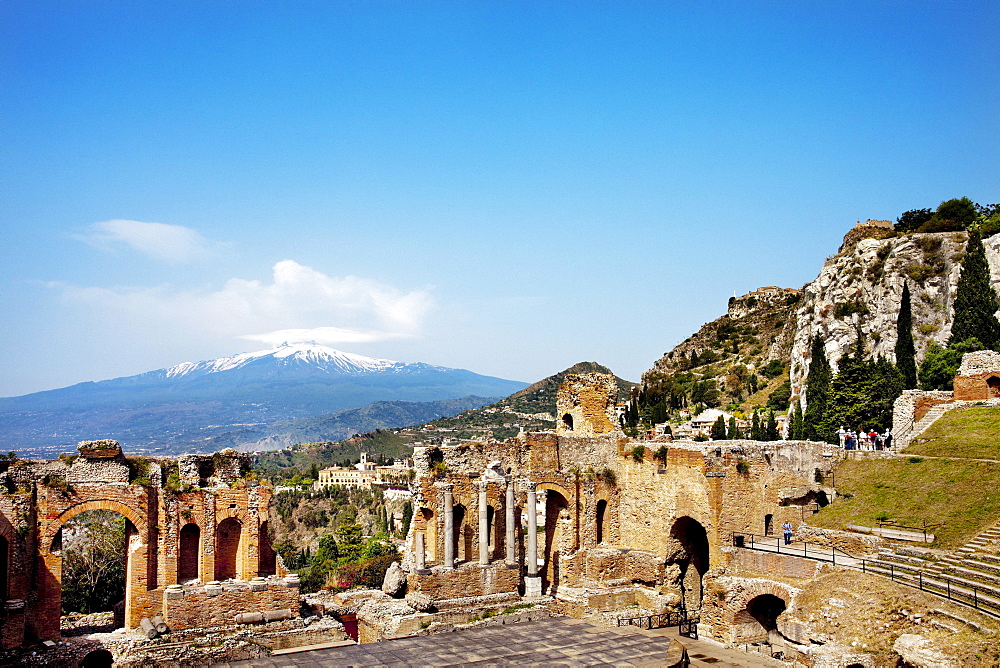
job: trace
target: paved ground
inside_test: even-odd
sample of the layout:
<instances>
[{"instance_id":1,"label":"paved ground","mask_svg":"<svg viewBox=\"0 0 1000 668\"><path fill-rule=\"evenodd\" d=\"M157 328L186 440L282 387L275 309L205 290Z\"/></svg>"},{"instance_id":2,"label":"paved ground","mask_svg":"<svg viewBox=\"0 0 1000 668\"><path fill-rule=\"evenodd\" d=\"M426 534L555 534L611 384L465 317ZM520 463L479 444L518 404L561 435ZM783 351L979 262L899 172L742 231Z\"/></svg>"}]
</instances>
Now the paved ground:
<instances>
[{"instance_id":1,"label":"paved ground","mask_svg":"<svg viewBox=\"0 0 1000 668\"><path fill-rule=\"evenodd\" d=\"M676 628L647 631L632 627L610 629L567 618L552 618L543 620L493 627L483 627L442 634L399 639L378 643L331 648L218 665L223 668L230 666L273 668L291 666L345 668L354 666L397 668L432 666L448 667L529 666L610 666L646 668L662 666L671 638L678 638ZM727 649L711 641L679 638L688 649L692 666L743 667L784 665L772 659Z\"/></svg>"}]
</instances>

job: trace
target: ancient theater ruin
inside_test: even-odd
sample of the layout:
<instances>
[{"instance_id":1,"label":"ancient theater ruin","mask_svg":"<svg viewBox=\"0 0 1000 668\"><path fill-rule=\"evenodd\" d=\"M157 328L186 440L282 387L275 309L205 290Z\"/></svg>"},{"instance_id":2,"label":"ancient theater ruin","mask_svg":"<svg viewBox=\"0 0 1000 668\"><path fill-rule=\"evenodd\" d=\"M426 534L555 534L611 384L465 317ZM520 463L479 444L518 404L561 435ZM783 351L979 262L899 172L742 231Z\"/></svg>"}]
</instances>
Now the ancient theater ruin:
<instances>
[{"instance_id":1,"label":"ancient theater ruin","mask_svg":"<svg viewBox=\"0 0 1000 668\"><path fill-rule=\"evenodd\" d=\"M546 602L550 610L578 618L592 618L631 607L677 616L698 625L703 633L725 641L763 639L782 628L785 610L793 607L794 589L779 583L761 584L722 576L732 556L734 535L775 533L786 520L799 527L805 517L832 499L835 492L819 482L845 454L837 446L805 441L748 441L677 442L628 439L617 427L615 378L600 374L568 375L558 391L556 432L525 433L504 442L466 443L415 449L414 517L402 566L406 578L390 589L400 600L371 600L358 611L362 642L413 634L438 622L453 624L521 602Z\"/></svg>"},{"instance_id":2,"label":"ancient theater ruin","mask_svg":"<svg viewBox=\"0 0 1000 668\"><path fill-rule=\"evenodd\" d=\"M268 542L266 520L271 491L249 477L249 456L231 450L211 455L187 455L175 460L126 459L116 441L90 441L79 444L79 457L44 462L4 461L0 481L0 586L5 602L5 614L0 619L0 637L4 648L59 638L62 582L62 528L70 518L91 510L113 511L126 518L126 582L120 624L129 629L139 628L143 621L158 617L172 631L234 623L234 613L272 613L299 616L298 576L287 577Z\"/></svg>"}]
</instances>

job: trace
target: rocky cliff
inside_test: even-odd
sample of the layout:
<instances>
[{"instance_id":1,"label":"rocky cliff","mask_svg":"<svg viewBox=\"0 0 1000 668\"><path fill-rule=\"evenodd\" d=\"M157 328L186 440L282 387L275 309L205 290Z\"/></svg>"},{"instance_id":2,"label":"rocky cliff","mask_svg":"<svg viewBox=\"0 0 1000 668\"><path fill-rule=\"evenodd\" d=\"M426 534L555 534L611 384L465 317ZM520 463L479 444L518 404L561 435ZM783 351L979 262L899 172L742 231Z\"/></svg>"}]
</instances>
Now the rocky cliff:
<instances>
[{"instance_id":1,"label":"rocky cliff","mask_svg":"<svg viewBox=\"0 0 1000 668\"><path fill-rule=\"evenodd\" d=\"M792 397L803 396L812 339L818 333L826 344L826 353L833 367L857 340L858 332L864 337L867 355L879 355L895 361L896 325L904 282L910 284L913 330L919 364L932 340L944 345L950 335L954 300L967 238L966 232L914 233L899 236L882 221L869 221L849 230L837 253L827 258L817 278L800 289L768 287L730 300L727 314L703 326L700 330L660 358L643 377L643 386L655 396L685 373L691 380L711 378L730 400L739 401L748 374L758 373L774 360L788 368ZM994 286L1000 291L1000 233L984 240ZM761 384L769 390L785 378L779 376Z\"/></svg>"},{"instance_id":2,"label":"rocky cliff","mask_svg":"<svg viewBox=\"0 0 1000 668\"><path fill-rule=\"evenodd\" d=\"M897 338L896 325L904 282L909 284L912 302L913 334L919 364L932 340L944 345L950 335L954 300L967 238L966 232L925 233L881 238L852 239L853 229L837 254L828 258L816 279L803 287L801 300L795 314L790 374L793 396L801 395L808 370L811 339L818 333L825 342L827 355L833 367L855 342L859 331L865 340L867 354L881 356L894 361L894 350ZM984 240L994 286L1000 288L1000 234Z\"/></svg>"}]
</instances>

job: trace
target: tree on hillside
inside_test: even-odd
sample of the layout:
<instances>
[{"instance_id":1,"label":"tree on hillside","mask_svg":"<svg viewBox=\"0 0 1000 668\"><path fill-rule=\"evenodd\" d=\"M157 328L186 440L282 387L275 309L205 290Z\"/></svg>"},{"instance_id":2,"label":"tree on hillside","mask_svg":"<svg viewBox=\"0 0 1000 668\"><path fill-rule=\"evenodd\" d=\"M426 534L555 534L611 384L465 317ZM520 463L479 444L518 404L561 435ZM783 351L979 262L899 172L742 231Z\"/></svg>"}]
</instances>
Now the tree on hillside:
<instances>
[{"instance_id":1,"label":"tree on hillside","mask_svg":"<svg viewBox=\"0 0 1000 668\"><path fill-rule=\"evenodd\" d=\"M912 314L910 293L908 284L904 282L899 314L897 318L897 340L895 348L896 365L903 376L905 389L913 389L917 387L917 375L914 344L912 330Z\"/></svg>"},{"instance_id":2,"label":"tree on hillside","mask_svg":"<svg viewBox=\"0 0 1000 668\"><path fill-rule=\"evenodd\" d=\"M870 429L874 427L881 431L891 426L893 401L902 393L904 383L901 373L893 364L882 358L871 360L864 359L864 344L860 334L855 349L840 359L837 373L832 379L827 413L823 422L828 425L843 425L850 428ZM835 438L831 430L826 436L827 441Z\"/></svg>"},{"instance_id":3,"label":"tree on hillside","mask_svg":"<svg viewBox=\"0 0 1000 668\"><path fill-rule=\"evenodd\" d=\"M823 421L826 413L832 378L832 371L826 355L824 343L818 333L813 340L810 363L807 378L806 398L807 404L803 419L804 425L804 437L810 440L827 440L830 436L827 432Z\"/></svg>"},{"instance_id":4,"label":"tree on hillside","mask_svg":"<svg viewBox=\"0 0 1000 668\"><path fill-rule=\"evenodd\" d=\"M723 415L719 415L711 429L710 436L712 440L725 440L727 436L727 432L725 419Z\"/></svg>"},{"instance_id":5,"label":"tree on hillside","mask_svg":"<svg viewBox=\"0 0 1000 668\"><path fill-rule=\"evenodd\" d=\"M958 283L954 305L954 318L949 345L975 337L984 347L995 350L1000 349L1000 321L996 318L997 302L997 295L990 281L990 272L985 254L985 250L978 232L974 231L970 233Z\"/></svg>"},{"instance_id":6,"label":"tree on hillside","mask_svg":"<svg viewBox=\"0 0 1000 668\"><path fill-rule=\"evenodd\" d=\"M895 231L903 233L914 232L934 215L932 209L927 208L925 209L918 209L906 211L897 218L897 222L894 226Z\"/></svg>"},{"instance_id":7,"label":"tree on hillside","mask_svg":"<svg viewBox=\"0 0 1000 668\"><path fill-rule=\"evenodd\" d=\"M111 610L113 605L123 596L125 588L125 518L111 511L94 510L82 513L68 522L63 531L65 536L74 535L73 540L67 539L63 550L62 577L62 611L88 613Z\"/></svg>"},{"instance_id":8,"label":"tree on hillside","mask_svg":"<svg viewBox=\"0 0 1000 668\"><path fill-rule=\"evenodd\" d=\"M765 435L764 426L760 418L757 410L755 410L752 416L751 427L751 440L760 441L766 440Z\"/></svg>"},{"instance_id":9,"label":"tree on hillside","mask_svg":"<svg viewBox=\"0 0 1000 668\"><path fill-rule=\"evenodd\" d=\"M768 412L766 423L764 426L764 440L769 441L781 440L778 431L775 413L773 409Z\"/></svg>"},{"instance_id":10,"label":"tree on hillside","mask_svg":"<svg viewBox=\"0 0 1000 668\"><path fill-rule=\"evenodd\" d=\"M953 380L961 363L961 358L965 353L983 349L982 345L975 337L964 341L951 344L947 347L943 347L936 343L932 342L920 367L919 371L920 389L927 390L944 390L948 391L953 389Z\"/></svg>"},{"instance_id":11,"label":"tree on hillside","mask_svg":"<svg viewBox=\"0 0 1000 668\"><path fill-rule=\"evenodd\" d=\"M735 417L731 417L728 424L727 437L730 440L739 440L744 438L744 434L740 430Z\"/></svg>"},{"instance_id":12,"label":"tree on hillside","mask_svg":"<svg viewBox=\"0 0 1000 668\"><path fill-rule=\"evenodd\" d=\"M789 415L789 439L794 440L801 440L805 438L804 429L803 414L799 402L796 398L792 405L792 409Z\"/></svg>"}]
</instances>

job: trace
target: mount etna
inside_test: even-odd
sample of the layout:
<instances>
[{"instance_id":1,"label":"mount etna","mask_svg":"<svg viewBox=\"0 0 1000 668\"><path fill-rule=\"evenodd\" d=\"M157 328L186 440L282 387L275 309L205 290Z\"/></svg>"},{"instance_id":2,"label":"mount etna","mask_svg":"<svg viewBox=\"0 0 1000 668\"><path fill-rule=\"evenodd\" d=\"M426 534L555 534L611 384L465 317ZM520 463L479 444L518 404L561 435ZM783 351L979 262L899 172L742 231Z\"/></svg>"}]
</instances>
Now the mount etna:
<instances>
[{"instance_id":1,"label":"mount etna","mask_svg":"<svg viewBox=\"0 0 1000 668\"><path fill-rule=\"evenodd\" d=\"M272 349L171 367L135 375L0 399L0 449L16 451L20 456L49 456L72 451L79 439L112 438L129 444L130 450L167 454L207 451L269 439L270 447L280 447L286 439L276 438L270 424L311 418L309 433L318 439L344 438L357 431L401 426L429 420L487 404L524 388L526 383L482 375L461 369L365 357L311 344L284 344Z\"/></svg>"}]
</instances>

